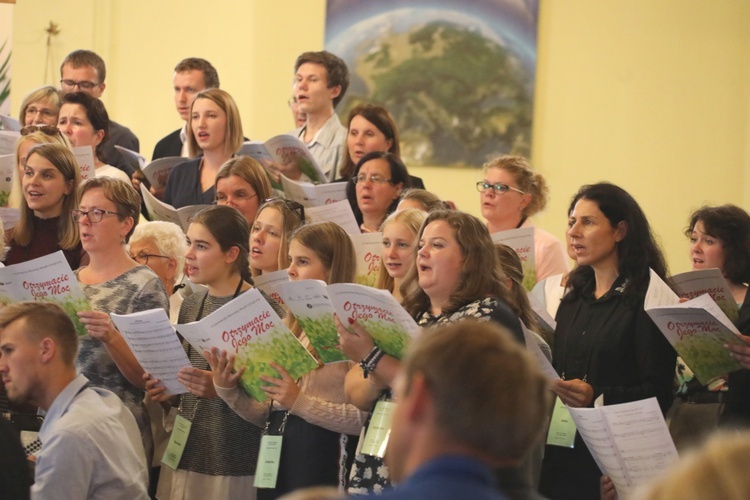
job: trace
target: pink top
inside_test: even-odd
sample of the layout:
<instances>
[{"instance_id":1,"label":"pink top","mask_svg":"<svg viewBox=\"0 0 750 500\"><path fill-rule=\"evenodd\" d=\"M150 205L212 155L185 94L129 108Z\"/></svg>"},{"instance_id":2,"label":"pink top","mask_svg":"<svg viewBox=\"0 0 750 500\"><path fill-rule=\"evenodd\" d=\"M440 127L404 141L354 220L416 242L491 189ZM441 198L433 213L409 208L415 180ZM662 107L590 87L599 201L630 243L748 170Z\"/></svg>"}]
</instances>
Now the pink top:
<instances>
[{"instance_id":1,"label":"pink top","mask_svg":"<svg viewBox=\"0 0 750 500\"><path fill-rule=\"evenodd\" d=\"M536 271L536 282L540 281L545 278L559 274L566 274L569 270L569 260L562 242L557 238L548 232L535 226L528 218L520 227L523 228L534 227L534 247Z\"/></svg>"}]
</instances>

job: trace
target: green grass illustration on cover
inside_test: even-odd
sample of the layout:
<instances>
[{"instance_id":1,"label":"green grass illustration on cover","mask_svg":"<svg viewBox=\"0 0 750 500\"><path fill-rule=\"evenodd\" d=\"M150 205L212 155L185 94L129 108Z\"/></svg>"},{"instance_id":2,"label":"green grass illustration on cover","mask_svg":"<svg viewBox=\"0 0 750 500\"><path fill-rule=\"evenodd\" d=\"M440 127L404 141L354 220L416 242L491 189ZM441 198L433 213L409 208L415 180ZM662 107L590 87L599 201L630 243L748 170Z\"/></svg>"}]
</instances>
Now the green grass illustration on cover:
<instances>
[{"instance_id":1,"label":"green grass illustration on cover","mask_svg":"<svg viewBox=\"0 0 750 500\"><path fill-rule=\"evenodd\" d=\"M201 352L216 347L236 356L235 369L246 368L239 383L257 401L264 401L268 398L262 388L261 374L279 378L278 373L268 364L272 361L282 366L294 380L318 367L317 362L285 325L273 309L257 289L251 289L231 301L198 322L177 325L177 330L195 348Z\"/></svg>"},{"instance_id":2,"label":"green grass illustration on cover","mask_svg":"<svg viewBox=\"0 0 750 500\"><path fill-rule=\"evenodd\" d=\"M502 231L491 234L491 237L494 243L502 243L509 246L514 250L521 260L523 273L523 288L528 291L532 290L536 282L536 272L534 244L534 227L521 228Z\"/></svg>"},{"instance_id":3,"label":"green grass illustration on cover","mask_svg":"<svg viewBox=\"0 0 750 500\"><path fill-rule=\"evenodd\" d=\"M14 302L29 301L50 302L55 303L64 309L73 322L79 336L87 334L85 327L78 317L78 312L92 310L90 305L62 251L25 262L5 267L0 269L0 304L6 305Z\"/></svg>"},{"instance_id":4,"label":"green grass illustration on cover","mask_svg":"<svg viewBox=\"0 0 750 500\"><path fill-rule=\"evenodd\" d=\"M334 321L334 309L329 297L326 285L323 281L313 280L301 280L299 281L291 281L277 285L277 290L285 304L294 315L308 339L324 364L349 360L341 351L338 345L338 335Z\"/></svg>"}]
</instances>

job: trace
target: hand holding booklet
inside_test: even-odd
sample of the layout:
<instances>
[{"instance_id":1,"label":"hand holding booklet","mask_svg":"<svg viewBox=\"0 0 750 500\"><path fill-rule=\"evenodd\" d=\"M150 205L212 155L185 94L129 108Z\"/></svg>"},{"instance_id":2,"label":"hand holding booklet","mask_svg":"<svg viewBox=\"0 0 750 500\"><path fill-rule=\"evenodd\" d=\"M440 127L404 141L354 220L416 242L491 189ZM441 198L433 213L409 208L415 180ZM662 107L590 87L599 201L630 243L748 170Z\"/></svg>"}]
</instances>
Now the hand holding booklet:
<instances>
[{"instance_id":1,"label":"hand holding booklet","mask_svg":"<svg viewBox=\"0 0 750 500\"><path fill-rule=\"evenodd\" d=\"M356 321L371 335L375 344L388 354L397 358L402 358L410 341L420 330L416 323L393 297L389 292L355 284L336 284L326 286L324 282L313 280L302 280L285 283L278 286L279 293L304 330L306 335L324 363L348 360L338 346L338 336L333 317L336 313L345 326Z\"/></svg>"},{"instance_id":2,"label":"hand holding booklet","mask_svg":"<svg viewBox=\"0 0 750 500\"><path fill-rule=\"evenodd\" d=\"M87 335L85 327L78 317L78 312L92 310L90 305L62 251L25 262L0 268L0 306L23 301L53 302L63 308L73 322L79 335Z\"/></svg>"},{"instance_id":3,"label":"hand holding booklet","mask_svg":"<svg viewBox=\"0 0 750 500\"><path fill-rule=\"evenodd\" d=\"M603 398L599 397L594 408L568 408L578 431L603 474L608 475L615 485L618 495L624 497L641 485L662 474L678 460L678 455L656 398L613 405L603 406Z\"/></svg>"},{"instance_id":4,"label":"hand holding booklet","mask_svg":"<svg viewBox=\"0 0 750 500\"><path fill-rule=\"evenodd\" d=\"M282 321L258 289L250 289L199 321L175 326L180 334L197 350L202 353L217 348L235 356L235 370L245 369L239 383L254 399L261 402L267 399L260 376L264 375L278 377L277 371L269 365L272 361L284 368L292 378L296 379L318 367L317 362Z\"/></svg>"},{"instance_id":5,"label":"hand holding booklet","mask_svg":"<svg viewBox=\"0 0 750 500\"><path fill-rule=\"evenodd\" d=\"M740 363L731 357L729 351L723 346L727 344L746 345L736 327L713 299L706 293L686 302L681 303L679 298L655 272L651 269L651 277L644 304L644 309L700 382L704 385L714 378L742 368Z\"/></svg>"},{"instance_id":6,"label":"hand holding booklet","mask_svg":"<svg viewBox=\"0 0 750 500\"><path fill-rule=\"evenodd\" d=\"M315 184L327 183L328 179L304 143L294 136L283 134L271 138L264 143L256 141L246 141L237 154L250 156L259 161L264 167L268 168L269 161L281 165L288 165L295 164L305 180ZM282 187L273 180L277 172L270 172L269 176L274 182L274 188Z\"/></svg>"},{"instance_id":7,"label":"hand holding booklet","mask_svg":"<svg viewBox=\"0 0 750 500\"><path fill-rule=\"evenodd\" d=\"M144 370L163 384L170 395L186 393L188 389L177 379L177 373L181 368L192 366L180 341L164 309L158 308L124 315L111 313L110 317Z\"/></svg>"},{"instance_id":8,"label":"hand holding booklet","mask_svg":"<svg viewBox=\"0 0 750 500\"><path fill-rule=\"evenodd\" d=\"M687 272L672 276L670 281L675 291L681 298L690 299L697 297L704 294L708 294L719 306L729 319L734 323L737 319L739 314L739 310L735 302L726 280L719 269L713 268Z\"/></svg>"}]
</instances>

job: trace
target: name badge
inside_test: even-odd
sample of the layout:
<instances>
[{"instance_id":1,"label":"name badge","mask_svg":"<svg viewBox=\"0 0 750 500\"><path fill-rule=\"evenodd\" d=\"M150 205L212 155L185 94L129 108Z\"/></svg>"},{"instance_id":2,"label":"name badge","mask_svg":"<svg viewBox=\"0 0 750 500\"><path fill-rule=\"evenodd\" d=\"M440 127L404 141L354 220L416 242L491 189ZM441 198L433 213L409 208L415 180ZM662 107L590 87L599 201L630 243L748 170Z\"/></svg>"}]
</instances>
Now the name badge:
<instances>
[{"instance_id":1,"label":"name badge","mask_svg":"<svg viewBox=\"0 0 750 500\"><path fill-rule=\"evenodd\" d=\"M566 405L562 402L560 398L556 396L555 404L547 437L546 444L550 445L573 448L576 431L575 424Z\"/></svg>"},{"instance_id":2,"label":"name badge","mask_svg":"<svg viewBox=\"0 0 750 500\"><path fill-rule=\"evenodd\" d=\"M254 482L255 488L275 488L277 482L278 472L280 465L280 458L283 435L262 435Z\"/></svg>"},{"instance_id":3,"label":"name badge","mask_svg":"<svg viewBox=\"0 0 750 500\"><path fill-rule=\"evenodd\" d=\"M395 403L388 401L378 401L374 409L372 417L367 429L362 447L362 454L370 455L383 458L385 453L390 433L392 416Z\"/></svg>"},{"instance_id":4,"label":"name badge","mask_svg":"<svg viewBox=\"0 0 750 500\"><path fill-rule=\"evenodd\" d=\"M162 463L176 471L180 461L191 430L192 422L177 414L169 442L162 459Z\"/></svg>"}]
</instances>

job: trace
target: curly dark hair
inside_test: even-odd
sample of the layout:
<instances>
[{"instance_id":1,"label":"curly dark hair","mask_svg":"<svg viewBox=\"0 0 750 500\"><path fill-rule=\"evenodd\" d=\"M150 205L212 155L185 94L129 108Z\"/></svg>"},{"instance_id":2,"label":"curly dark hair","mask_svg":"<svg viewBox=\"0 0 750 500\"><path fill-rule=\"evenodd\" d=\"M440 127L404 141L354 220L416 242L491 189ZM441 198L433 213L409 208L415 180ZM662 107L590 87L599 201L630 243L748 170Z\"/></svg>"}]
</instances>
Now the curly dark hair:
<instances>
[{"instance_id":1,"label":"curly dark hair","mask_svg":"<svg viewBox=\"0 0 750 500\"><path fill-rule=\"evenodd\" d=\"M690 238L698 220L702 222L706 234L720 240L724 251L724 266L721 270L725 277L734 283L750 283L750 215L743 209L731 204L713 207L703 206L691 214L689 226L685 230L685 234Z\"/></svg>"}]
</instances>

